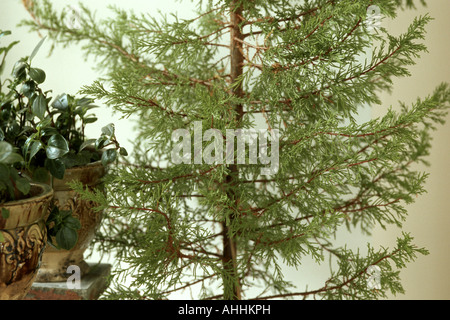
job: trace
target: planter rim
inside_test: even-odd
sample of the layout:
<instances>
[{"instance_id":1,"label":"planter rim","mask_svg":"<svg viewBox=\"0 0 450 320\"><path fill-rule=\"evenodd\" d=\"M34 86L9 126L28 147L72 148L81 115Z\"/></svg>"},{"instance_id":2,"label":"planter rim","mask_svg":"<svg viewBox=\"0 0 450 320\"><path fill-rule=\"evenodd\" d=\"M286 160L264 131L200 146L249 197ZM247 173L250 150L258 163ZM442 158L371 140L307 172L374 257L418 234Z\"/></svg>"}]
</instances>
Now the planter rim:
<instances>
[{"instance_id":1,"label":"planter rim","mask_svg":"<svg viewBox=\"0 0 450 320\"><path fill-rule=\"evenodd\" d=\"M58 179L52 176L51 177L51 185L54 191L71 190L66 184L74 180L81 181L85 185L94 186L100 183L100 179L105 173L106 169L102 164L101 160L97 160L99 161L92 162L82 166L71 167L66 169L63 179Z\"/></svg>"},{"instance_id":2,"label":"planter rim","mask_svg":"<svg viewBox=\"0 0 450 320\"><path fill-rule=\"evenodd\" d=\"M45 220L49 214L48 207L52 198L53 198L54 191L49 185L41 183L31 182L31 192L36 192L36 194L27 198L6 202L0 205L0 208L4 208L10 210L10 216L5 219L0 215L0 230L9 230L35 223L43 219Z\"/></svg>"},{"instance_id":3,"label":"planter rim","mask_svg":"<svg viewBox=\"0 0 450 320\"><path fill-rule=\"evenodd\" d=\"M76 166L68 168L65 169L67 170L71 170L82 169L88 167L104 166L103 165L101 160L96 160L98 161L91 162L87 164L80 166Z\"/></svg>"},{"instance_id":4,"label":"planter rim","mask_svg":"<svg viewBox=\"0 0 450 320\"><path fill-rule=\"evenodd\" d=\"M48 185L44 183L34 182L30 182L30 184L32 188L34 187L41 188L41 190L38 194L31 197L26 196L22 199L10 201L4 203L0 205L1 208L6 207L10 207L15 206L22 203L34 202L35 201L37 202L48 197L48 196L53 194L53 189Z\"/></svg>"}]
</instances>

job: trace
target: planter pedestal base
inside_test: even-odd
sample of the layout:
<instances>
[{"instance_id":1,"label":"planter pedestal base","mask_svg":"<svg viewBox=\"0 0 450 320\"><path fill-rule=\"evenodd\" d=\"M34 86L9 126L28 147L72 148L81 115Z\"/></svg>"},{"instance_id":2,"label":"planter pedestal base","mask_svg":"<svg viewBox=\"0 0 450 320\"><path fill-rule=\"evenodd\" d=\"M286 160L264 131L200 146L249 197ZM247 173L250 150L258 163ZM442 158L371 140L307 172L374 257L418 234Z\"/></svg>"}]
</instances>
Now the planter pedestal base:
<instances>
[{"instance_id":1,"label":"planter pedestal base","mask_svg":"<svg viewBox=\"0 0 450 320\"><path fill-rule=\"evenodd\" d=\"M54 282L65 282L69 276L67 272L69 266L77 266L80 270L80 279L89 272L89 264L84 261L83 254L84 250L59 250L51 247L47 247L42 258L41 264L35 282L43 283Z\"/></svg>"},{"instance_id":2,"label":"planter pedestal base","mask_svg":"<svg viewBox=\"0 0 450 320\"><path fill-rule=\"evenodd\" d=\"M111 274L111 264L89 264L89 272L80 277L79 288L70 288L66 281L58 282L34 282L29 292L23 300L96 300L106 290L108 283L107 277ZM72 275L67 274L67 278Z\"/></svg>"}]
</instances>

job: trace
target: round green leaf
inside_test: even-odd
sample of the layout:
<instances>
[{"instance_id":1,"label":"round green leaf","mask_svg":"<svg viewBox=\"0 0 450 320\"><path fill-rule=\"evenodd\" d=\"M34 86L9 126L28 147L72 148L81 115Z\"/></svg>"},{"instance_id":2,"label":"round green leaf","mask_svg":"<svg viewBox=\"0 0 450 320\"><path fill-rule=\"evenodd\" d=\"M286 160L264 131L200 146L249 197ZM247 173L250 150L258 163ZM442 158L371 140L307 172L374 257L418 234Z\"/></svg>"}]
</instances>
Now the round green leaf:
<instances>
[{"instance_id":1,"label":"round green leaf","mask_svg":"<svg viewBox=\"0 0 450 320\"><path fill-rule=\"evenodd\" d=\"M59 247L63 249L68 250L72 249L76 244L78 240L78 236L77 231L72 228L64 226L57 232L56 237L56 241Z\"/></svg>"},{"instance_id":2,"label":"round green leaf","mask_svg":"<svg viewBox=\"0 0 450 320\"><path fill-rule=\"evenodd\" d=\"M0 163L11 164L22 161L23 159L21 155L15 152L13 146L7 142L3 141L0 141Z\"/></svg>"},{"instance_id":3,"label":"round green leaf","mask_svg":"<svg viewBox=\"0 0 450 320\"><path fill-rule=\"evenodd\" d=\"M59 134L55 134L50 137L46 150L47 157L50 159L55 159L59 158L63 156L69 152L69 147L68 143L64 137Z\"/></svg>"},{"instance_id":4,"label":"round green leaf","mask_svg":"<svg viewBox=\"0 0 450 320\"><path fill-rule=\"evenodd\" d=\"M123 156L128 156L128 154L127 150L123 147L122 146L119 150L119 154Z\"/></svg>"},{"instance_id":5,"label":"round green leaf","mask_svg":"<svg viewBox=\"0 0 450 320\"><path fill-rule=\"evenodd\" d=\"M106 136L102 136L98 138L95 142L95 148L98 150L102 148L103 148L103 147L108 139Z\"/></svg>"},{"instance_id":6,"label":"round green leaf","mask_svg":"<svg viewBox=\"0 0 450 320\"><path fill-rule=\"evenodd\" d=\"M42 69L36 68L30 68L29 74L30 78L40 84L44 82L46 78L46 74L45 73Z\"/></svg>"},{"instance_id":7,"label":"round green leaf","mask_svg":"<svg viewBox=\"0 0 450 320\"><path fill-rule=\"evenodd\" d=\"M22 194L26 195L29 193L31 186L30 187L30 183L26 178L22 178L22 177L18 179L15 182L17 188Z\"/></svg>"},{"instance_id":8,"label":"round green leaf","mask_svg":"<svg viewBox=\"0 0 450 320\"><path fill-rule=\"evenodd\" d=\"M5 164L1 163L0 164L0 181L9 181L10 175L9 168Z\"/></svg>"},{"instance_id":9,"label":"round green leaf","mask_svg":"<svg viewBox=\"0 0 450 320\"><path fill-rule=\"evenodd\" d=\"M64 177L65 170L65 166L62 160L60 159L46 159L44 165L55 178L59 179L63 179Z\"/></svg>"},{"instance_id":10,"label":"round green leaf","mask_svg":"<svg viewBox=\"0 0 450 320\"><path fill-rule=\"evenodd\" d=\"M42 142L38 141L34 141L31 145L30 152L30 159L31 159L36 155L39 150L43 148L43 146Z\"/></svg>"},{"instance_id":11,"label":"round green leaf","mask_svg":"<svg viewBox=\"0 0 450 320\"><path fill-rule=\"evenodd\" d=\"M52 104L53 107L60 110L66 110L68 107L69 103L67 94L62 94L58 96Z\"/></svg>"},{"instance_id":12,"label":"round green leaf","mask_svg":"<svg viewBox=\"0 0 450 320\"><path fill-rule=\"evenodd\" d=\"M101 160L103 165L103 166L107 166L110 163L114 162L117 158L117 151L114 149L109 149L104 152L103 152Z\"/></svg>"},{"instance_id":13,"label":"round green leaf","mask_svg":"<svg viewBox=\"0 0 450 320\"><path fill-rule=\"evenodd\" d=\"M39 167L35 169L33 173L33 180L38 182L45 183L49 181L49 173L48 169L41 167Z\"/></svg>"},{"instance_id":14,"label":"round green leaf","mask_svg":"<svg viewBox=\"0 0 450 320\"><path fill-rule=\"evenodd\" d=\"M45 98L43 94L41 92L34 100L32 104L32 113L37 117L42 120L44 118L47 107L47 103Z\"/></svg>"},{"instance_id":15,"label":"round green leaf","mask_svg":"<svg viewBox=\"0 0 450 320\"><path fill-rule=\"evenodd\" d=\"M114 135L115 127L114 129L114 125L115 124L111 123L106 126L104 126L101 130L103 134L109 137L113 136Z\"/></svg>"},{"instance_id":16,"label":"round green leaf","mask_svg":"<svg viewBox=\"0 0 450 320\"><path fill-rule=\"evenodd\" d=\"M69 216L65 218L63 223L65 227L70 228L76 230L81 229L81 222L76 218L72 216Z\"/></svg>"},{"instance_id":17,"label":"round green leaf","mask_svg":"<svg viewBox=\"0 0 450 320\"><path fill-rule=\"evenodd\" d=\"M25 78L26 74L26 69L27 65L26 63L22 61L17 61L13 68L12 75L16 78L20 79Z\"/></svg>"},{"instance_id":18,"label":"round green leaf","mask_svg":"<svg viewBox=\"0 0 450 320\"><path fill-rule=\"evenodd\" d=\"M22 86L21 91L26 97L30 98L33 93L34 93L36 86L34 81L30 80L28 81L26 81Z\"/></svg>"},{"instance_id":19,"label":"round green leaf","mask_svg":"<svg viewBox=\"0 0 450 320\"><path fill-rule=\"evenodd\" d=\"M13 153L13 149L12 145L7 142L3 141L1 141L0 144L0 162L3 163L4 163L6 158L12 153Z\"/></svg>"}]
</instances>

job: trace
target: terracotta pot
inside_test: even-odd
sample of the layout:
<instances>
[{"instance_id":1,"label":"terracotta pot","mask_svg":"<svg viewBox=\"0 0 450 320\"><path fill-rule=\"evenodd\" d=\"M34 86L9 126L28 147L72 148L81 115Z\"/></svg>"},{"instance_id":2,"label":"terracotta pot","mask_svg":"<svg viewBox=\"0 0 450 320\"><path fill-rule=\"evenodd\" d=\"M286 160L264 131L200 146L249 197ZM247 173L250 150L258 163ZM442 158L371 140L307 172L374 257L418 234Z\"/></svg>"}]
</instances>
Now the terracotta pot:
<instances>
[{"instance_id":1,"label":"terracotta pot","mask_svg":"<svg viewBox=\"0 0 450 320\"><path fill-rule=\"evenodd\" d=\"M73 216L80 220L81 224L81 228L78 232L78 242L72 250L57 249L50 245L46 248L42 259L42 263L37 277L35 282L57 282L66 281L70 274L66 271L71 264L79 267L82 275L88 272L89 268L88 264L84 261L84 253L93 239L96 231L100 224L102 216L102 212L97 212L93 209L96 205L94 202L81 199L81 197L66 184L74 180L80 181L90 189L101 188L101 179L105 173L105 167L98 161L85 166L66 169L64 179L60 180L54 178L52 186L53 187L55 204L62 210L71 210Z\"/></svg>"},{"instance_id":2,"label":"terracotta pot","mask_svg":"<svg viewBox=\"0 0 450 320\"><path fill-rule=\"evenodd\" d=\"M0 300L6 300L21 299L25 297L36 277L38 268L46 245L47 235L47 231L45 221L49 214L49 206L51 202L53 191L50 186L32 183L30 192L31 197L20 200L3 203L0 207L9 210L10 214L6 220L0 216L0 232L2 233L4 240L0 245Z\"/></svg>"}]
</instances>

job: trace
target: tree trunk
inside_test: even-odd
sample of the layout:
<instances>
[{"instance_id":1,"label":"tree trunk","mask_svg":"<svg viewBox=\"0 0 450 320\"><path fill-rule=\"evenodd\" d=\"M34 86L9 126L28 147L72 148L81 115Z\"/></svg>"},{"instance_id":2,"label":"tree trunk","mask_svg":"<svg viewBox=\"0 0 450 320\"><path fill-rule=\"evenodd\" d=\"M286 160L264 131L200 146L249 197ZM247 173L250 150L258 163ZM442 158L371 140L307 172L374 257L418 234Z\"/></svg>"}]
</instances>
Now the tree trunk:
<instances>
[{"instance_id":1,"label":"tree trunk","mask_svg":"<svg viewBox=\"0 0 450 320\"><path fill-rule=\"evenodd\" d=\"M227 275L224 279L224 299L241 299L241 290L239 282L237 278L237 245L236 238L230 235L226 220L223 220L223 262L225 271ZM231 75L232 90L231 91L233 95L240 97L243 95L242 84L235 85L236 80L242 75L244 58L242 52L242 43L238 41L243 39L239 24L242 20L242 9L235 6L235 0L231 4L231 23L232 25L230 43L231 65L230 75ZM230 173L226 178L226 181L228 189L227 194L237 208L238 202L238 198L235 193L234 188L239 175L239 170L237 164L229 165ZM243 107L240 103L234 106L236 113L234 126L240 126L243 115ZM229 222L231 223L237 218L235 212L231 212ZM230 283L228 276L236 279Z\"/></svg>"}]
</instances>

